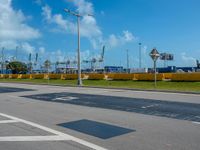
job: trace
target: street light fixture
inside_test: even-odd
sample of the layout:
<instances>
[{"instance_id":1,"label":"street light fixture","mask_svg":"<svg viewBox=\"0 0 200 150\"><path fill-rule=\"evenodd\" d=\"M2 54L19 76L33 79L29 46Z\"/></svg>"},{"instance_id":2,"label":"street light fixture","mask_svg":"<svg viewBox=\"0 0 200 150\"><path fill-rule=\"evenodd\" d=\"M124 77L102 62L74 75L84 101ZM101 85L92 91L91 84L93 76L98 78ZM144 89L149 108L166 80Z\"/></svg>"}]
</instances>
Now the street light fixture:
<instances>
[{"instance_id":1,"label":"street light fixture","mask_svg":"<svg viewBox=\"0 0 200 150\"><path fill-rule=\"evenodd\" d=\"M77 25L78 39L78 47L77 51L78 55L78 86L82 86L81 71L81 67L80 52L80 17L84 17L78 13L72 11L68 9L64 9L64 11L76 17L77 17ZM89 15L87 16L91 16L93 15Z\"/></svg>"}]
</instances>

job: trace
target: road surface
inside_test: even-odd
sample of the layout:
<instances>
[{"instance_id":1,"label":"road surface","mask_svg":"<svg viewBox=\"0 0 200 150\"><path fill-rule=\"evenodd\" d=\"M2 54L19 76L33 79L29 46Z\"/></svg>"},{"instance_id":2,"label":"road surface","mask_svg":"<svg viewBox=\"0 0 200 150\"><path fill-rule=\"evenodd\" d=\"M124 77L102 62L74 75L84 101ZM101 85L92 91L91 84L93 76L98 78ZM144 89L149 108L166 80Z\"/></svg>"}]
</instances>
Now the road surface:
<instances>
[{"instance_id":1,"label":"road surface","mask_svg":"<svg viewBox=\"0 0 200 150\"><path fill-rule=\"evenodd\" d=\"M86 88L39 85L34 85L7 83L0 83L0 149L5 150L71 150L86 150L90 149L105 150L175 150L196 150L200 149L200 95L194 94L169 93L161 92L152 92L112 89Z\"/></svg>"}]
</instances>

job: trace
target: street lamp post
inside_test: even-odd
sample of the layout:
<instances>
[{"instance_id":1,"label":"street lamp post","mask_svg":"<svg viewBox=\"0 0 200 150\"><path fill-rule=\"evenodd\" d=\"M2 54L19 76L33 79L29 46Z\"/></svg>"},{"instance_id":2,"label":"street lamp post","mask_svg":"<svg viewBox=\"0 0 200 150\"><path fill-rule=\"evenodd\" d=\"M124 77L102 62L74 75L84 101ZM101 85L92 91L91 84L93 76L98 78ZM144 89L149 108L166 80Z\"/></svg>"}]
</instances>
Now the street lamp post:
<instances>
[{"instance_id":1,"label":"street lamp post","mask_svg":"<svg viewBox=\"0 0 200 150\"><path fill-rule=\"evenodd\" d=\"M78 84L77 82L78 86L82 86L81 71L81 62L80 58L81 60L80 55L80 17L83 17L78 13L72 12L72 11L68 9L64 9L64 11L76 17L77 17L77 25L78 39L78 47L77 51L78 65Z\"/></svg>"},{"instance_id":2,"label":"street lamp post","mask_svg":"<svg viewBox=\"0 0 200 150\"><path fill-rule=\"evenodd\" d=\"M2 49L1 54L2 52L1 56L2 54L1 59L1 74L3 74L4 61L4 49L6 48L2 47Z\"/></svg>"},{"instance_id":3,"label":"street lamp post","mask_svg":"<svg viewBox=\"0 0 200 150\"><path fill-rule=\"evenodd\" d=\"M16 50L15 59L17 62L18 52L19 46L16 46Z\"/></svg>"},{"instance_id":4,"label":"street lamp post","mask_svg":"<svg viewBox=\"0 0 200 150\"><path fill-rule=\"evenodd\" d=\"M127 73L129 73L129 50L127 48Z\"/></svg>"},{"instance_id":5,"label":"street lamp post","mask_svg":"<svg viewBox=\"0 0 200 150\"><path fill-rule=\"evenodd\" d=\"M142 58L141 54L142 56L141 51L141 47L142 43L139 43L139 67L141 70L142 65L141 58L142 60L141 56Z\"/></svg>"}]
</instances>

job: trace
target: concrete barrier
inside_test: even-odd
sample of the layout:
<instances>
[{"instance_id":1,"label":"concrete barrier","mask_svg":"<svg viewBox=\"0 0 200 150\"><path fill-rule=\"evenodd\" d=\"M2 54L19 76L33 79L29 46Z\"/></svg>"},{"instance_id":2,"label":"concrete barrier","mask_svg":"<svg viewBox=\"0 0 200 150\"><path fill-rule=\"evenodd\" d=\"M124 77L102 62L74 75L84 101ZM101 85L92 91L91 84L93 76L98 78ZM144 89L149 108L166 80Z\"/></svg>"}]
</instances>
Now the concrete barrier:
<instances>
[{"instance_id":1,"label":"concrete barrier","mask_svg":"<svg viewBox=\"0 0 200 150\"><path fill-rule=\"evenodd\" d=\"M172 75L172 81L200 81L200 73L175 73L173 74Z\"/></svg>"},{"instance_id":2,"label":"concrete barrier","mask_svg":"<svg viewBox=\"0 0 200 150\"><path fill-rule=\"evenodd\" d=\"M30 79L31 75L29 74L18 74L18 79Z\"/></svg>"},{"instance_id":3,"label":"concrete barrier","mask_svg":"<svg viewBox=\"0 0 200 150\"><path fill-rule=\"evenodd\" d=\"M172 73L164 73L164 79L168 80L171 79L172 79Z\"/></svg>"},{"instance_id":4,"label":"concrete barrier","mask_svg":"<svg viewBox=\"0 0 200 150\"><path fill-rule=\"evenodd\" d=\"M33 79L44 79L44 76L46 75L42 74L31 74L30 78Z\"/></svg>"},{"instance_id":5,"label":"concrete barrier","mask_svg":"<svg viewBox=\"0 0 200 150\"><path fill-rule=\"evenodd\" d=\"M62 80L74 80L78 79L78 75L76 74L62 74L61 77ZM81 74L81 75L82 80L85 76L84 74Z\"/></svg>"},{"instance_id":6,"label":"concrete barrier","mask_svg":"<svg viewBox=\"0 0 200 150\"><path fill-rule=\"evenodd\" d=\"M9 78L12 79L17 79L18 78L18 74L9 74Z\"/></svg>"},{"instance_id":7,"label":"concrete barrier","mask_svg":"<svg viewBox=\"0 0 200 150\"><path fill-rule=\"evenodd\" d=\"M114 80L134 80L135 79L134 74L107 74L107 79Z\"/></svg>"},{"instance_id":8,"label":"concrete barrier","mask_svg":"<svg viewBox=\"0 0 200 150\"><path fill-rule=\"evenodd\" d=\"M122 74L117 73L115 74L111 73L113 74L83 74L81 75L82 79L95 80L105 80L103 79L112 80L129 80L148 81L153 81L154 79L154 74L147 74L149 73L143 74ZM53 79L71 80L75 80L79 77L78 76L77 74L0 74L0 79L10 78L11 79ZM162 74L157 74L157 79L158 81L165 80L180 81L200 81L200 73L166 73Z\"/></svg>"},{"instance_id":9,"label":"concrete barrier","mask_svg":"<svg viewBox=\"0 0 200 150\"><path fill-rule=\"evenodd\" d=\"M103 74L88 74L86 75L88 80L101 80L106 79L107 75Z\"/></svg>"},{"instance_id":10,"label":"concrete barrier","mask_svg":"<svg viewBox=\"0 0 200 150\"><path fill-rule=\"evenodd\" d=\"M154 74L138 74L137 80L140 81L153 81L154 79ZM164 74L157 74L157 80L160 81L164 79Z\"/></svg>"},{"instance_id":11,"label":"concrete barrier","mask_svg":"<svg viewBox=\"0 0 200 150\"><path fill-rule=\"evenodd\" d=\"M44 79L61 79L61 74L44 74Z\"/></svg>"},{"instance_id":12,"label":"concrete barrier","mask_svg":"<svg viewBox=\"0 0 200 150\"><path fill-rule=\"evenodd\" d=\"M0 74L0 79L3 79L4 78L4 74Z\"/></svg>"}]
</instances>

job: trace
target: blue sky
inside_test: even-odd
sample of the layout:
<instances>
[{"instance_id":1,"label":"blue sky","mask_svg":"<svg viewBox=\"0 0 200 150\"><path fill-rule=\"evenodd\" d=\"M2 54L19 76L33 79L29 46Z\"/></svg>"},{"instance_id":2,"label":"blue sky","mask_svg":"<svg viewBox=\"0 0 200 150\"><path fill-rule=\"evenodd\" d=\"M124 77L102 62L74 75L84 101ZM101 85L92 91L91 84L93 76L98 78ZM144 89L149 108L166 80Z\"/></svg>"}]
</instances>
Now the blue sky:
<instances>
[{"instance_id":1,"label":"blue sky","mask_svg":"<svg viewBox=\"0 0 200 150\"><path fill-rule=\"evenodd\" d=\"M195 60L200 58L200 46L199 42L200 28L200 0L61 0L57 1L53 0L0 0L0 46L5 48L5 55L6 59L12 59L16 54L16 46L20 47L17 52L17 58L26 61L30 52L33 56L38 51L41 62L46 59L50 59L52 62L57 60L64 61L69 59L74 61L76 57L77 41L76 22L75 18L65 13L62 9L68 8L85 15L81 20L81 46L82 60L89 59L93 57L98 58L101 52L102 46L106 46L105 60L104 65L121 65L126 66L126 49L130 50L129 51L130 67L138 67L138 43L142 42L142 67L152 67L152 61L149 56L151 49L155 47L161 52L166 52L174 54L175 60L167 63L168 65L185 66L195 66ZM158 66L163 66L163 61L158 61ZM95 15L93 16L86 16L87 13Z\"/></svg>"}]
</instances>

